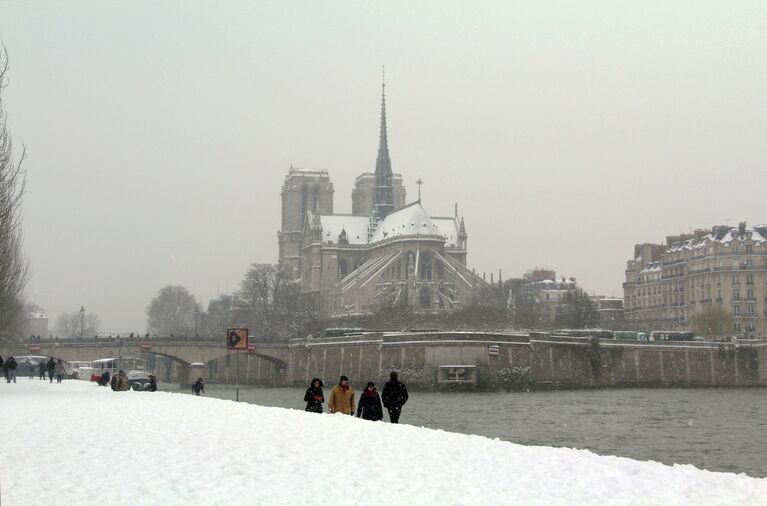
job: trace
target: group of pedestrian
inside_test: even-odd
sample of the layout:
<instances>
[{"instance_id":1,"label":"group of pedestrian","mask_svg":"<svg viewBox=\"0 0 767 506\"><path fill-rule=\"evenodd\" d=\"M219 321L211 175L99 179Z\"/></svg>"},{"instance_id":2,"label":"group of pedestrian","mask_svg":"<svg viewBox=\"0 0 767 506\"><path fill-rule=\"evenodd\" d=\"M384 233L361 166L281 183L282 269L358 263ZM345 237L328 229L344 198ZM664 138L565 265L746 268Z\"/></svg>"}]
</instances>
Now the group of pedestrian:
<instances>
[{"instance_id":1,"label":"group of pedestrian","mask_svg":"<svg viewBox=\"0 0 767 506\"><path fill-rule=\"evenodd\" d=\"M401 411L409 396L405 385L398 380L398 375L396 371L391 371L389 381L384 385L383 394L379 395L374 382L368 382L360 397L356 407L356 416L365 420L378 421L383 419L383 407L387 409L391 423L398 423ZM355 416L355 392L351 387L347 376L342 375L338 383L332 387L328 403L328 413L340 413ZM324 383L318 378L313 378L303 400L307 403L305 410L309 412L322 413L323 409L322 405L325 400L322 388Z\"/></svg>"},{"instance_id":2,"label":"group of pedestrian","mask_svg":"<svg viewBox=\"0 0 767 506\"><path fill-rule=\"evenodd\" d=\"M57 383L61 383L66 373L65 367L61 359L55 360L51 356L48 361L42 360L38 366L40 380L45 380L46 372L52 384L55 376ZM0 355L0 367L3 371L5 378L8 383L16 383L17 371L19 365L17 361L13 356L9 356L5 362ZM33 371L33 365L29 362L30 373Z\"/></svg>"},{"instance_id":3,"label":"group of pedestrian","mask_svg":"<svg viewBox=\"0 0 767 506\"><path fill-rule=\"evenodd\" d=\"M127 374L124 370L119 370L117 374L112 376L110 381L110 385L113 391L125 391L129 390L130 386L129 381Z\"/></svg>"}]
</instances>

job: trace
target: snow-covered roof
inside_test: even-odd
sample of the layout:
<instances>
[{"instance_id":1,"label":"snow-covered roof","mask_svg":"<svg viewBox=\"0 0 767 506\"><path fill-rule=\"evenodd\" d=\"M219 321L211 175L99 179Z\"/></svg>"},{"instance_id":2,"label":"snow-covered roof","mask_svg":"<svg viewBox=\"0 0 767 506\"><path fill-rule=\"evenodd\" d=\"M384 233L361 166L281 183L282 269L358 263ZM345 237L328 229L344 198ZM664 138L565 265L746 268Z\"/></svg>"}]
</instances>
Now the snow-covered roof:
<instances>
[{"instance_id":1,"label":"snow-covered roof","mask_svg":"<svg viewBox=\"0 0 767 506\"><path fill-rule=\"evenodd\" d=\"M332 215L319 215L320 225L322 228L322 242L326 244L329 242L338 243L342 229L346 232L348 243L354 245L362 245L367 244L369 218L364 216L360 216L337 214Z\"/></svg>"},{"instance_id":2,"label":"snow-covered roof","mask_svg":"<svg viewBox=\"0 0 767 506\"><path fill-rule=\"evenodd\" d=\"M723 226L716 226L712 228L710 232L700 235L697 232L695 237L686 237L678 241L673 243L666 249L666 253L671 253L705 247L708 242L728 244L734 240L751 240L755 242L760 243L767 241L767 226L761 225L753 227L744 227L742 235L739 227Z\"/></svg>"},{"instance_id":3,"label":"snow-covered roof","mask_svg":"<svg viewBox=\"0 0 767 506\"><path fill-rule=\"evenodd\" d=\"M371 239L371 243L379 242L394 237L409 235L413 235L444 236L444 232L442 232L438 226L429 216L425 209L421 206L420 202L415 202L389 214L379 225L376 229Z\"/></svg>"},{"instance_id":4,"label":"snow-covered roof","mask_svg":"<svg viewBox=\"0 0 767 506\"><path fill-rule=\"evenodd\" d=\"M459 228L459 224L455 217L432 217L431 220L438 229L441 235L445 237L447 247L456 247L458 244Z\"/></svg>"}]
</instances>

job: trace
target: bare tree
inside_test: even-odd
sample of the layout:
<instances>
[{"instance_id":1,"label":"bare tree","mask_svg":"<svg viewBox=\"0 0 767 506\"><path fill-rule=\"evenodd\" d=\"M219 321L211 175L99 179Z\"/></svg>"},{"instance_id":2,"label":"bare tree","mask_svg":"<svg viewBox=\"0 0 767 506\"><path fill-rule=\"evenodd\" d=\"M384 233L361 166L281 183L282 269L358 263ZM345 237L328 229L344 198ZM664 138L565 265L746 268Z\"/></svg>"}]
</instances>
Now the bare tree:
<instances>
[{"instance_id":1,"label":"bare tree","mask_svg":"<svg viewBox=\"0 0 767 506\"><path fill-rule=\"evenodd\" d=\"M248 326L251 334L260 338L284 340L304 333L318 317L316 307L311 298L302 296L299 282L289 279L274 265L253 263L242 280L240 290L236 293L235 314L240 324Z\"/></svg>"},{"instance_id":2,"label":"bare tree","mask_svg":"<svg viewBox=\"0 0 767 506\"><path fill-rule=\"evenodd\" d=\"M78 338L82 336L92 338L98 333L100 324L99 317L95 314L90 313L86 315L82 315L79 311L74 311L70 313L63 313L56 319L55 326L55 331L57 335L63 338Z\"/></svg>"},{"instance_id":3,"label":"bare tree","mask_svg":"<svg viewBox=\"0 0 767 506\"><path fill-rule=\"evenodd\" d=\"M162 336L193 336L195 331L195 311L199 317L200 306L195 297L183 286L176 286L168 285L160 289L157 296L153 298L146 310L148 318L148 329L154 334Z\"/></svg>"},{"instance_id":4,"label":"bare tree","mask_svg":"<svg viewBox=\"0 0 767 506\"><path fill-rule=\"evenodd\" d=\"M19 156L14 158L12 141L7 124L7 117L2 98L2 91L6 85L9 66L7 51L4 45L0 45L0 335L20 332L25 299L24 291L29 275L28 263L22 251L22 226L21 204L26 182L25 175L22 169L22 163L25 157L25 151L23 147Z\"/></svg>"},{"instance_id":5,"label":"bare tree","mask_svg":"<svg viewBox=\"0 0 767 506\"><path fill-rule=\"evenodd\" d=\"M711 339L721 338L732 334L733 331L734 321L732 313L721 305L715 304L706 307L692 318L692 329L695 334Z\"/></svg>"}]
</instances>

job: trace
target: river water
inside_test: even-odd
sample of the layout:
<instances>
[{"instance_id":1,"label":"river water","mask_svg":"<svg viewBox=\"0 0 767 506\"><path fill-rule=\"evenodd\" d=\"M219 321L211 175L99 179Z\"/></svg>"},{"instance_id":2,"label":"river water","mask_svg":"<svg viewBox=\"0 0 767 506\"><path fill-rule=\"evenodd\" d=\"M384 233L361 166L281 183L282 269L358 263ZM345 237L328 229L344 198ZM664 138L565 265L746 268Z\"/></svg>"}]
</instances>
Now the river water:
<instances>
[{"instance_id":1,"label":"river water","mask_svg":"<svg viewBox=\"0 0 767 506\"><path fill-rule=\"evenodd\" d=\"M411 392L410 399L404 408L400 423L468 434L476 434L523 444L587 449L603 455L614 455L643 460L654 460L669 464L691 464L707 470L742 473L757 477L767 477L767 389L626 389L508 393L463 393ZM265 406L303 409L304 388L265 388L248 386L240 388L240 400ZM234 387L227 385L206 385L206 396L234 400Z\"/></svg>"}]
</instances>

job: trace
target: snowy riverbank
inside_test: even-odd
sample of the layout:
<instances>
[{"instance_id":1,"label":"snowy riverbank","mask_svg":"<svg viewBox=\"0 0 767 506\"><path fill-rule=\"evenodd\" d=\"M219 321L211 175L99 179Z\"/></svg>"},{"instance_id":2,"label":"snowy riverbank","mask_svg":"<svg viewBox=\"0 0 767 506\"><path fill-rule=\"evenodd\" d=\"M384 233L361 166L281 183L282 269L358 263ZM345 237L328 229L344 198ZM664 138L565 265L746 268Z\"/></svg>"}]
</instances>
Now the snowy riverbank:
<instances>
[{"instance_id":1,"label":"snowy riverbank","mask_svg":"<svg viewBox=\"0 0 767 506\"><path fill-rule=\"evenodd\" d=\"M0 439L4 453L0 463L0 498L3 504L223 504L640 504L762 504L767 494L767 479L699 470L691 466L673 466L596 455L588 451L524 446L490 439L400 425L366 422L349 417L321 415L172 393L116 392L84 382L50 383L23 378L15 386L0 382Z\"/></svg>"}]
</instances>

